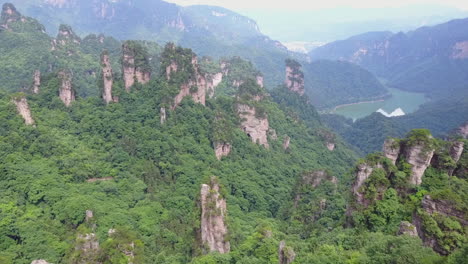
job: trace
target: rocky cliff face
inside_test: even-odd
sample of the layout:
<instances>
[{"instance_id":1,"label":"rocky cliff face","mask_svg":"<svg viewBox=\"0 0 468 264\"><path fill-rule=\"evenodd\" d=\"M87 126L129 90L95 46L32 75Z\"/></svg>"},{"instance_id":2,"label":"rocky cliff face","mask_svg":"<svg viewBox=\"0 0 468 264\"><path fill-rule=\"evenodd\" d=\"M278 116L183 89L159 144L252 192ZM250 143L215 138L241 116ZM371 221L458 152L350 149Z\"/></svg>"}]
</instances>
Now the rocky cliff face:
<instances>
[{"instance_id":1,"label":"rocky cliff face","mask_svg":"<svg viewBox=\"0 0 468 264\"><path fill-rule=\"evenodd\" d=\"M59 91L59 96L63 103L68 107L72 104L71 103L75 101L75 92L72 86L72 77L70 72L66 71L60 71L58 75L58 76L61 81L61 85Z\"/></svg>"},{"instance_id":2,"label":"rocky cliff face","mask_svg":"<svg viewBox=\"0 0 468 264\"><path fill-rule=\"evenodd\" d=\"M432 199L430 195L426 195L422 201L421 204L422 204L422 208L428 213L432 215L433 214L441 214L446 216L453 217L460 221L464 226L468 226L468 220L466 216L466 212L464 212L454 207L452 202L444 200L440 200Z\"/></svg>"},{"instance_id":3,"label":"rocky cliff face","mask_svg":"<svg viewBox=\"0 0 468 264\"><path fill-rule=\"evenodd\" d=\"M301 69L302 66L297 62L293 60L287 60L286 63L286 75L285 82L286 86L289 90L297 93L301 95L301 96L305 93L304 86L304 75Z\"/></svg>"},{"instance_id":4,"label":"rocky cliff face","mask_svg":"<svg viewBox=\"0 0 468 264\"><path fill-rule=\"evenodd\" d=\"M310 173L303 174L301 184L306 185L310 185L315 188L320 185L323 181L329 181L336 185L338 183L338 179L336 177L329 175L326 171L322 170L318 170Z\"/></svg>"},{"instance_id":5,"label":"rocky cliff face","mask_svg":"<svg viewBox=\"0 0 468 264\"><path fill-rule=\"evenodd\" d=\"M287 247L285 241L281 241L279 247L278 252L279 264L289 264L293 262L295 260L296 254L294 251L291 247Z\"/></svg>"},{"instance_id":6,"label":"rocky cliff face","mask_svg":"<svg viewBox=\"0 0 468 264\"><path fill-rule=\"evenodd\" d=\"M457 221L461 224L462 228L466 228L468 225L468 220L466 216L466 212L461 211L453 207L453 203L449 201L432 199L429 195L426 195L422 201L421 205L425 213L430 216L434 216L438 217L442 216L449 217L453 220ZM425 246L431 247L435 251L443 255L448 255L450 252L450 247L445 247L441 245L439 239L441 238L435 236L428 233L425 227L423 217L416 212L413 216L413 224L416 226L419 237L421 238Z\"/></svg>"},{"instance_id":7,"label":"rocky cliff face","mask_svg":"<svg viewBox=\"0 0 468 264\"><path fill-rule=\"evenodd\" d=\"M241 129L251 138L252 142L257 143L266 147L269 148L268 140L267 135L269 128L269 123L267 117L257 117L257 111L255 107L243 104L238 104L237 110L241 119Z\"/></svg>"},{"instance_id":8,"label":"rocky cliff face","mask_svg":"<svg viewBox=\"0 0 468 264\"><path fill-rule=\"evenodd\" d=\"M103 92L102 97L104 101L108 104L111 102L115 102L115 101L112 95L113 77L113 73L110 61L109 56L107 53L103 53L101 56L102 75L103 87Z\"/></svg>"},{"instance_id":9,"label":"rocky cliff face","mask_svg":"<svg viewBox=\"0 0 468 264\"><path fill-rule=\"evenodd\" d=\"M162 107L160 109L160 124L164 124L166 121L166 108Z\"/></svg>"},{"instance_id":10,"label":"rocky cliff face","mask_svg":"<svg viewBox=\"0 0 468 264\"><path fill-rule=\"evenodd\" d=\"M230 144L226 142L217 142L214 144L215 152L216 156L218 160L221 160L222 157L227 156L228 156L231 151L231 144Z\"/></svg>"},{"instance_id":11,"label":"rocky cliff face","mask_svg":"<svg viewBox=\"0 0 468 264\"><path fill-rule=\"evenodd\" d=\"M418 237L418 232L416 226L406 221L402 221L400 224L399 230L398 233L400 235L408 235L414 237Z\"/></svg>"},{"instance_id":12,"label":"rocky cliff face","mask_svg":"<svg viewBox=\"0 0 468 264\"><path fill-rule=\"evenodd\" d=\"M260 75L257 75L256 77L256 81L258 85L262 88L264 88L264 77Z\"/></svg>"},{"instance_id":13,"label":"rocky cliff face","mask_svg":"<svg viewBox=\"0 0 468 264\"><path fill-rule=\"evenodd\" d=\"M124 83L126 91L129 92L131 91L131 87L134 85L135 81L141 84L145 84L149 82L151 77L151 73L149 69L147 58L144 54L140 54L143 58L139 59L139 61L136 61L136 57L138 53L143 52L142 50L143 48L139 45L134 42L128 41L122 45L122 70Z\"/></svg>"},{"instance_id":14,"label":"rocky cliff face","mask_svg":"<svg viewBox=\"0 0 468 264\"><path fill-rule=\"evenodd\" d=\"M456 129L455 133L465 139L468 139L468 122L466 122L462 125L457 129Z\"/></svg>"},{"instance_id":15,"label":"rocky cliff face","mask_svg":"<svg viewBox=\"0 0 468 264\"><path fill-rule=\"evenodd\" d=\"M21 20L22 18L21 14L17 11L14 5L9 3L5 3L2 7L2 11L0 19L0 29L3 28L9 30L10 30L9 24L13 22L16 22Z\"/></svg>"},{"instance_id":16,"label":"rocky cliff face","mask_svg":"<svg viewBox=\"0 0 468 264\"><path fill-rule=\"evenodd\" d=\"M35 94L38 94L40 92L41 80L41 72L38 70L37 69L34 73L33 80L32 92Z\"/></svg>"},{"instance_id":17,"label":"rocky cliff face","mask_svg":"<svg viewBox=\"0 0 468 264\"><path fill-rule=\"evenodd\" d=\"M385 157L391 160L393 165L395 165L400 153L400 143L395 140L390 138L390 139L385 140L383 147L383 152Z\"/></svg>"},{"instance_id":18,"label":"rocky cliff face","mask_svg":"<svg viewBox=\"0 0 468 264\"><path fill-rule=\"evenodd\" d=\"M13 102L16 106L18 113L22 116L24 120L26 125L34 125L34 120L32 117L30 109L26 98L25 97L21 97L21 98L14 99Z\"/></svg>"},{"instance_id":19,"label":"rocky cliff face","mask_svg":"<svg viewBox=\"0 0 468 264\"><path fill-rule=\"evenodd\" d=\"M57 43L63 46L64 46L71 43L78 44L82 43L81 42L81 39L76 35L70 26L66 25L60 25L58 34L56 39Z\"/></svg>"},{"instance_id":20,"label":"rocky cliff face","mask_svg":"<svg viewBox=\"0 0 468 264\"><path fill-rule=\"evenodd\" d=\"M361 204L362 205L367 205L367 201L365 199L364 194L361 189L361 188L365 182L370 176L375 168L375 167L380 168L381 166L379 163L376 167L367 164L367 163L363 163L357 166L356 175L356 179L352 189L354 195L355 195L357 203Z\"/></svg>"},{"instance_id":21,"label":"rocky cliff face","mask_svg":"<svg viewBox=\"0 0 468 264\"><path fill-rule=\"evenodd\" d=\"M457 141L453 142L449 152L450 157L456 162L458 162L460 159L464 149L464 142L460 141Z\"/></svg>"},{"instance_id":22,"label":"rocky cliff face","mask_svg":"<svg viewBox=\"0 0 468 264\"><path fill-rule=\"evenodd\" d=\"M203 244L210 252L229 253L230 249L230 242L225 240L228 233L227 224L226 226L225 217L227 212L225 199L220 194L220 187L215 178L213 177L209 185L207 184L202 184L201 189L201 207L202 211L201 220L201 239Z\"/></svg>"},{"instance_id":23,"label":"rocky cliff face","mask_svg":"<svg viewBox=\"0 0 468 264\"><path fill-rule=\"evenodd\" d=\"M190 64L192 75L180 85L180 90L178 95L174 99L173 109L178 106L183 99L187 96L191 96L194 101L203 105L205 105L206 100L206 96L213 97L215 92L215 88L222 82L223 78L223 73L209 74L202 73L200 69L196 55L192 53L192 58ZM171 80L171 75L176 73L181 70L181 66L174 60L166 67L165 75L167 80ZM175 50L175 47L172 47L172 50Z\"/></svg>"},{"instance_id":24,"label":"rocky cliff face","mask_svg":"<svg viewBox=\"0 0 468 264\"><path fill-rule=\"evenodd\" d=\"M422 178L426 169L430 164L431 161L434 154L434 149L429 149L423 144L421 145L417 145L406 147L405 146L404 155L406 159L406 162L412 165L410 178L409 182L414 185L420 185L422 182Z\"/></svg>"}]
</instances>

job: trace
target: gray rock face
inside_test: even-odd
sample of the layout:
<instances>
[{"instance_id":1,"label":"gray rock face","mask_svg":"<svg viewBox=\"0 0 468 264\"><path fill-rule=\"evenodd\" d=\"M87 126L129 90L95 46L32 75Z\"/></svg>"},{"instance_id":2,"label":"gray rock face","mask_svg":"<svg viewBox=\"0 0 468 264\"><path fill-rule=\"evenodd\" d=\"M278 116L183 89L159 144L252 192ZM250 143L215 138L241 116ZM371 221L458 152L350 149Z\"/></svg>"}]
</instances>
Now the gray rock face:
<instances>
[{"instance_id":1,"label":"gray rock face","mask_svg":"<svg viewBox=\"0 0 468 264\"><path fill-rule=\"evenodd\" d=\"M264 77L260 75L257 75L256 78L256 83L262 88L264 88Z\"/></svg>"},{"instance_id":2,"label":"gray rock face","mask_svg":"<svg viewBox=\"0 0 468 264\"><path fill-rule=\"evenodd\" d=\"M406 221L402 221L400 224L398 235L408 235L414 237L418 237L418 232L416 226Z\"/></svg>"},{"instance_id":3,"label":"gray rock face","mask_svg":"<svg viewBox=\"0 0 468 264\"><path fill-rule=\"evenodd\" d=\"M468 220L466 217L465 212L459 210L455 208L454 207L449 201L441 200L436 200L432 199L429 195L426 195L422 201L422 207L427 213L432 214L436 213L457 218L464 226L468 226Z\"/></svg>"},{"instance_id":4,"label":"gray rock face","mask_svg":"<svg viewBox=\"0 0 468 264\"><path fill-rule=\"evenodd\" d=\"M410 184L416 185L420 185L422 182L422 178L426 169L430 164L431 161L434 154L434 149L428 149L423 145L416 145L405 148L405 154L406 162L412 165L410 178L409 180Z\"/></svg>"},{"instance_id":5,"label":"gray rock face","mask_svg":"<svg viewBox=\"0 0 468 264\"><path fill-rule=\"evenodd\" d=\"M59 72L58 76L61 81L61 86L59 92L59 96L63 103L68 107L72 104L71 103L75 101L75 92L72 87L72 78L71 74L67 71L62 71L60 72Z\"/></svg>"},{"instance_id":6,"label":"gray rock face","mask_svg":"<svg viewBox=\"0 0 468 264\"><path fill-rule=\"evenodd\" d=\"M366 203L364 195L361 191L360 188L369 177L372 173L374 169L374 167L369 165L365 163L361 163L363 164L358 165L356 173L356 178L355 182L353 186L353 192L355 196L358 203L362 205L366 205ZM381 167L379 164L377 167Z\"/></svg>"},{"instance_id":7,"label":"gray rock face","mask_svg":"<svg viewBox=\"0 0 468 264\"><path fill-rule=\"evenodd\" d=\"M97 237L95 233L88 233L90 234L78 235L76 244L75 249L80 255L79 254L80 257L77 263L83 264L92 263L97 263L97 261L96 260L99 254L100 248L99 242Z\"/></svg>"},{"instance_id":8,"label":"gray rock face","mask_svg":"<svg viewBox=\"0 0 468 264\"><path fill-rule=\"evenodd\" d=\"M30 263L33 264L51 264L45 260L41 259L39 260L34 260Z\"/></svg>"},{"instance_id":9,"label":"gray rock face","mask_svg":"<svg viewBox=\"0 0 468 264\"><path fill-rule=\"evenodd\" d=\"M335 184L337 184L338 180L336 177L329 175L326 171L322 170L318 170L310 173L305 173L307 174L302 175L302 184L309 185L313 185L311 186L315 188L318 186L324 181L329 181Z\"/></svg>"},{"instance_id":10,"label":"gray rock face","mask_svg":"<svg viewBox=\"0 0 468 264\"><path fill-rule=\"evenodd\" d=\"M458 162L459 161L464 149L464 142L460 141L454 141L452 145L449 152L451 158L456 162Z\"/></svg>"},{"instance_id":11,"label":"gray rock face","mask_svg":"<svg viewBox=\"0 0 468 264\"><path fill-rule=\"evenodd\" d=\"M298 63L294 61L287 61L285 82L286 86L289 90L297 93L302 96L305 92L304 85L304 75L301 69L301 65Z\"/></svg>"},{"instance_id":12,"label":"gray rock face","mask_svg":"<svg viewBox=\"0 0 468 264\"><path fill-rule=\"evenodd\" d=\"M293 262L296 256L296 254L292 248L291 247L287 247L285 241L281 241L279 247L278 253L279 259L279 264L289 264Z\"/></svg>"},{"instance_id":13,"label":"gray rock face","mask_svg":"<svg viewBox=\"0 0 468 264\"><path fill-rule=\"evenodd\" d=\"M214 144L215 146L215 153L218 160L221 160L222 157L227 156L228 156L231 151L231 146L229 143L225 142L218 142Z\"/></svg>"},{"instance_id":14,"label":"gray rock face","mask_svg":"<svg viewBox=\"0 0 468 264\"><path fill-rule=\"evenodd\" d=\"M285 150L289 149L290 142L290 138L289 136L285 136L283 142L283 149Z\"/></svg>"},{"instance_id":15,"label":"gray rock face","mask_svg":"<svg viewBox=\"0 0 468 264\"><path fill-rule=\"evenodd\" d=\"M163 107L161 107L160 110L160 123L163 124L166 122L166 109Z\"/></svg>"},{"instance_id":16,"label":"gray rock face","mask_svg":"<svg viewBox=\"0 0 468 264\"><path fill-rule=\"evenodd\" d=\"M186 82L181 85L179 94L174 98L174 104L172 108L175 109L186 96L191 96L194 101L203 105L205 105L206 100L206 96L213 97L215 93L215 89L222 81L223 77L223 73L218 73L213 75L207 74L202 74L200 70L197 57L194 55L191 62L194 72L193 78L191 78ZM166 67L166 78L170 81L171 74L177 72L179 67L176 62L172 61L170 65Z\"/></svg>"},{"instance_id":17,"label":"gray rock face","mask_svg":"<svg viewBox=\"0 0 468 264\"><path fill-rule=\"evenodd\" d=\"M383 152L385 157L391 160L393 165L395 165L400 153L400 144L393 139L390 138L390 139L385 140L383 147Z\"/></svg>"},{"instance_id":18,"label":"gray rock face","mask_svg":"<svg viewBox=\"0 0 468 264\"><path fill-rule=\"evenodd\" d=\"M141 84L145 84L149 82L151 77L151 73L135 65L135 51L127 44L129 43L124 43L122 46L123 55L122 53L122 66L123 78L125 86L126 91L129 92L131 91L131 87L135 84L135 81Z\"/></svg>"},{"instance_id":19,"label":"gray rock face","mask_svg":"<svg viewBox=\"0 0 468 264\"><path fill-rule=\"evenodd\" d=\"M269 128L269 123L267 117L256 117L256 108L248 105L242 104L238 104L237 108L239 115L241 119L241 129L251 138L252 142L257 143L266 147L269 148L269 144L268 142L267 135Z\"/></svg>"},{"instance_id":20,"label":"gray rock face","mask_svg":"<svg viewBox=\"0 0 468 264\"><path fill-rule=\"evenodd\" d=\"M331 151L335 151L334 150L336 146L335 143L331 142L326 142L327 149Z\"/></svg>"},{"instance_id":21,"label":"gray rock face","mask_svg":"<svg viewBox=\"0 0 468 264\"><path fill-rule=\"evenodd\" d=\"M457 129L456 133L465 139L467 139L468 137L468 122L465 122L464 124Z\"/></svg>"},{"instance_id":22,"label":"gray rock face","mask_svg":"<svg viewBox=\"0 0 468 264\"><path fill-rule=\"evenodd\" d=\"M35 122L33 118L32 117L30 109L26 98L25 97L21 97L21 98L14 99L13 102L16 106L18 113L22 116L24 120L26 125L34 125Z\"/></svg>"},{"instance_id":23,"label":"gray rock face","mask_svg":"<svg viewBox=\"0 0 468 264\"><path fill-rule=\"evenodd\" d=\"M113 73L110 61L109 56L108 54L103 54L102 53L101 58L103 85L103 92L102 97L104 101L108 104L115 101L114 100L112 95L113 77Z\"/></svg>"},{"instance_id":24,"label":"gray rock face","mask_svg":"<svg viewBox=\"0 0 468 264\"><path fill-rule=\"evenodd\" d=\"M41 72L38 70L37 69L34 73L33 80L33 84L32 91L34 94L38 94L40 92L41 78Z\"/></svg>"},{"instance_id":25,"label":"gray rock face","mask_svg":"<svg viewBox=\"0 0 468 264\"><path fill-rule=\"evenodd\" d=\"M229 253L230 249L230 242L225 240L228 233L227 226L225 222L225 217L227 213L225 198L222 198L219 192L220 188L219 184L212 177L210 185L202 184L201 189L201 206L202 210L201 221L201 239L203 244L210 252Z\"/></svg>"}]
</instances>

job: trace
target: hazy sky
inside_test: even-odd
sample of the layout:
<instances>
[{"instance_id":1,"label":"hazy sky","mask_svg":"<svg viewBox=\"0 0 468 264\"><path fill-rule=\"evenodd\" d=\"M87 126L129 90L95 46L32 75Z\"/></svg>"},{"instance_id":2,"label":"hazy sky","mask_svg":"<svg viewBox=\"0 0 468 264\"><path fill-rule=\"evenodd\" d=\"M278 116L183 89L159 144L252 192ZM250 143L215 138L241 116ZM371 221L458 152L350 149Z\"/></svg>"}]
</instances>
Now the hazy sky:
<instances>
[{"instance_id":1,"label":"hazy sky","mask_svg":"<svg viewBox=\"0 0 468 264\"><path fill-rule=\"evenodd\" d=\"M310 9L308 10L348 6L347 7L365 8L386 7L397 7L415 4L438 4L446 6L451 6L466 10L468 10L468 0L389 0L316 0L318 1L310 0L165 0L181 5L188 5L203 4L220 6L235 10L250 9L262 8L267 9L275 8L276 9L301 9L299 10Z\"/></svg>"}]
</instances>

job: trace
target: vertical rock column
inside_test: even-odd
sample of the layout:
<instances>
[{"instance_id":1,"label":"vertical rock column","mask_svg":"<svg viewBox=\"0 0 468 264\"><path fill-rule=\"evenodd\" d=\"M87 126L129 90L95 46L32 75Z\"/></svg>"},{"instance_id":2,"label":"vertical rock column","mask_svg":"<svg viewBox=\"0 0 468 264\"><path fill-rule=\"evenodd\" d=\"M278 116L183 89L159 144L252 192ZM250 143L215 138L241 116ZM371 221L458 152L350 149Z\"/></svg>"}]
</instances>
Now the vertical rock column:
<instances>
[{"instance_id":1,"label":"vertical rock column","mask_svg":"<svg viewBox=\"0 0 468 264\"><path fill-rule=\"evenodd\" d=\"M71 103L75 101L75 92L72 87L72 77L70 72L66 71L62 71L60 72L59 72L58 76L61 81L61 86L59 92L59 96L63 103L68 107L72 104Z\"/></svg>"},{"instance_id":2,"label":"vertical rock column","mask_svg":"<svg viewBox=\"0 0 468 264\"><path fill-rule=\"evenodd\" d=\"M302 96L305 92L304 85L304 75L301 69L302 66L296 61L288 59L287 61L286 59L286 75L285 82L286 86L290 91L295 92Z\"/></svg>"},{"instance_id":3,"label":"vertical rock column","mask_svg":"<svg viewBox=\"0 0 468 264\"><path fill-rule=\"evenodd\" d=\"M122 57L122 67L123 77L125 88L127 92L130 92L132 86L134 85L135 81L135 61L133 52L127 44L125 42L122 47L123 54Z\"/></svg>"},{"instance_id":4,"label":"vertical rock column","mask_svg":"<svg viewBox=\"0 0 468 264\"><path fill-rule=\"evenodd\" d=\"M279 264L289 264L293 262L296 256L296 254L292 248L291 247L287 247L285 241L281 241L279 247L278 254L279 260Z\"/></svg>"},{"instance_id":5,"label":"vertical rock column","mask_svg":"<svg viewBox=\"0 0 468 264\"><path fill-rule=\"evenodd\" d=\"M391 160L393 165L395 165L397 160L400 153L400 143L391 138L386 140L385 141L383 147L383 152L385 157Z\"/></svg>"},{"instance_id":6,"label":"vertical rock column","mask_svg":"<svg viewBox=\"0 0 468 264\"><path fill-rule=\"evenodd\" d=\"M225 222L225 217L227 212L226 205L226 200L219 194L220 187L213 176L209 185L206 184L202 184L201 189L201 207L202 211L201 220L201 239L203 244L210 252L229 253L230 249L230 242L225 240L228 233L227 226Z\"/></svg>"},{"instance_id":7,"label":"vertical rock column","mask_svg":"<svg viewBox=\"0 0 468 264\"><path fill-rule=\"evenodd\" d=\"M38 70L37 69L34 73L33 82L32 92L35 94L38 94L40 90L41 80L41 72Z\"/></svg>"},{"instance_id":8,"label":"vertical rock column","mask_svg":"<svg viewBox=\"0 0 468 264\"><path fill-rule=\"evenodd\" d=\"M108 104L114 101L112 94L113 78L113 73L108 53L104 52L101 56L101 60L103 84L103 92L102 97L104 101Z\"/></svg>"},{"instance_id":9,"label":"vertical rock column","mask_svg":"<svg viewBox=\"0 0 468 264\"><path fill-rule=\"evenodd\" d=\"M32 117L30 109L26 98L25 97L21 97L21 98L14 99L13 102L16 106L18 113L22 116L24 120L26 125L34 125L35 122L34 121Z\"/></svg>"},{"instance_id":10,"label":"vertical rock column","mask_svg":"<svg viewBox=\"0 0 468 264\"><path fill-rule=\"evenodd\" d=\"M430 164L431 161L434 154L434 149L430 149L423 144L421 145L416 145L405 148L405 153L406 161L411 165L412 165L410 178L409 182L414 185L420 185L422 182L422 178L426 169Z\"/></svg>"},{"instance_id":11,"label":"vertical rock column","mask_svg":"<svg viewBox=\"0 0 468 264\"><path fill-rule=\"evenodd\" d=\"M252 142L257 143L266 147L269 148L269 144L267 138L267 133L269 129L269 123L267 117L257 117L256 108L248 105L243 104L239 104L237 108L240 117L242 121L241 126L242 130L251 138Z\"/></svg>"}]
</instances>

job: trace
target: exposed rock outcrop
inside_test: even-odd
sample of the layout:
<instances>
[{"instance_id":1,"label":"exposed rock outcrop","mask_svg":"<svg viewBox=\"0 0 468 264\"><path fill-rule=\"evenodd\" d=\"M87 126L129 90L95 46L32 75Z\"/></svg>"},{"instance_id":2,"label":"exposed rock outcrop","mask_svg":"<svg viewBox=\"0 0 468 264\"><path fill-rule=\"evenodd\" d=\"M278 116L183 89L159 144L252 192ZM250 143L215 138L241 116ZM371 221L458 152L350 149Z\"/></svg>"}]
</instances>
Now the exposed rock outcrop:
<instances>
[{"instance_id":1,"label":"exposed rock outcrop","mask_svg":"<svg viewBox=\"0 0 468 264\"><path fill-rule=\"evenodd\" d=\"M264 88L264 77L260 75L257 75L256 77L256 81L258 85L262 88Z\"/></svg>"},{"instance_id":2,"label":"exposed rock outcrop","mask_svg":"<svg viewBox=\"0 0 468 264\"><path fill-rule=\"evenodd\" d=\"M458 128L456 129L455 133L459 136L460 136L465 139L468 139L468 122L466 122Z\"/></svg>"},{"instance_id":3,"label":"exposed rock outcrop","mask_svg":"<svg viewBox=\"0 0 468 264\"><path fill-rule=\"evenodd\" d=\"M306 173L302 175L302 180L301 184L306 185L310 185L315 188L320 185L323 181L329 181L336 185L338 183L338 179L335 177L330 175L330 174L323 170L318 170L310 173Z\"/></svg>"},{"instance_id":4,"label":"exposed rock outcrop","mask_svg":"<svg viewBox=\"0 0 468 264\"><path fill-rule=\"evenodd\" d=\"M37 69L34 73L33 80L32 92L35 94L38 94L40 92L41 80L41 72L38 70Z\"/></svg>"},{"instance_id":5,"label":"exposed rock outcrop","mask_svg":"<svg viewBox=\"0 0 468 264\"><path fill-rule=\"evenodd\" d=\"M452 53L451 58L456 59L464 59L468 58L468 41L462 41L454 44L452 48Z\"/></svg>"},{"instance_id":6,"label":"exposed rock outcrop","mask_svg":"<svg viewBox=\"0 0 468 264\"><path fill-rule=\"evenodd\" d=\"M296 254L292 248L287 246L286 245L285 241L281 241L280 243L278 252L279 264L289 264L293 262L295 260Z\"/></svg>"},{"instance_id":7,"label":"exposed rock outcrop","mask_svg":"<svg viewBox=\"0 0 468 264\"><path fill-rule=\"evenodd\" d=\"M72 86L72 76L70 72L66 71L60 71L58 74L59 79L61 80L61 84L59 92L59 96L63 103L68 107L72 104L71 103L75 101L75 92Z\"/></svg>"},{"instance_id":8,"label":"exposed rock outcrop","mask_svg":"<svg viewBox=\"0 0 468 264\"><path fill-rule=\"evenodd\" d=\"M464 142L462 141L457 141L453 142L449 152L450 157L456 162L458 162L460 159L464 149Z\"/></svg>"},{"instance_id":9,"label":"exposed rock outcrop","mask_svg":"<svg viewBox=\"0 0 468 264\"><path fill-rule=\"evenodd\" d=\"M115 102L115 101L112 94L113 78L113 73L111 65L109 56L107 52L104 52L101 56L102 75L103 89L102 97L104 101L108 104L111 102Z\"/></svg>"},{"instance_id":10,"label":"exposed rock outcrop","mask_svg":"<svg viewBox=\"0 0 468 264\"><path fill-rule=\"evenodd\" d=\"M30 263L33 264L51 264L45 260L41 259L39 260L34 260Z\"/></svg>"},{"instance_id":11,"label":"exposed rock outcrop","mask_svg":"<svg viewBox=\"0 0 468 264\"><path fill-rule=\"evenodd\" d=\"M10 23L19 21L21 19L21 15L16 9L14 5L10 3L4 3L2 7L2 11L0 19L0 28L10 29L9 26Z\"/></svg>"},{"instance_id":12,"label":"exposed rock outcrop","mask_svg":"<svg viewBox=\"0 0 468 264\"><path fill-rule=\"evenodd\" d=\"M81 39L76 35L70 26L61 24L63 25L60 25L58 34L56 40L57 43L63 46L73 43L75 44L79 44L81 43Z\"/></svg>"},{"instance_id":13,"label":"exposed rock outcrop","mask_svg":"<svg viewBox=\"0 0 468 264\"><path fill-rule=\"evenodd\" d=\"M430 164L432 158L434 154L434 150L427 147L423 144L416 144L418 145L409 146L405 147L404 153L405 159L406 157L406 162L412 165L410 178L409 182L414 185L420 185L422 182L422 178L426 169Z\"/></svg>"},{"instance_id":14,"label":"exposed rock outcrop","mask_svg":"<svg viewBox=\"0 0 468 264\"><path fill-rule=\"evenodd\" d=\"M75 248L76 251L80 252L80 258L78 262L79 263L96 263L96 259L99 253L100 249L100 247L98 239L95 233L89 233L82 235L78 235Z\"/></svg>"},{"instance_id":15,"label":"exposed rock outcrop","mask_svg":"<svg viewBox=\"0 0 468 264\"><path fill-rule=\"evenodd\" d=\"M268 142L267 135L269 128L269 124L268 120L266 116L258 116L257 110L255 107L244 104L237 104L237 110L241 119L241 129L251 138L252 142L257 143L266 147L269 148L269 144Z\"/></svg>"},{"instance_id":16,"label":"exposed rock outcrop","mask_svg":"<svg viewBox=\"0 0 468 264\"><path fill-rule=\"evenodd\" d=\"M362 163L357 166L356 175L356 179L355 181L352 189L358 203L362 205L367 205L367 203L365 199L364 194L361 189L361 187L370 176L375 168L381 168L380 164L375 165L377 166L372 166L366 163Z\"/></svg>"},{"instance_id":17,"label":"exposed rock outcrop","mask_svg":"<svg viewBox=\"0 0 468 264\"><path fill-rule=\"evenodd\" d=\"M441 214L447 216L456 218L461 223L465 226L467 226L468 224L468 220L466 216L466 213L462 211L455 208L452 202L444 200L440 200L432 199L430 195L426 195L423 199L421 203L423 209L429 214L436 214L434 213Z\"/></svg>"},{"instance_id":18,"label":"exposed rock outcrop","mask_svg":"<svg viewBox=\"0 0 468 264\"><path fill-rule=\"evenodd\" d=\"M305 92L304 85L304 75L301 69L302 66L296 61L288 59L287 61L286 59L286 78L285 82L286 86L289 90L297 93L302 96Z\"/></svg>"},{"instance_id":19,"label":"exposed rock outcrop","mask_svg":"<svg viewBox=\"0 0 468 264\"><path fill-rule=\"evenodd\" d=\"M333 151L335 148L335 143L331 142L326 142L327 149L331 151Z\"/></svg>"},{"instance_id":20,"label":"exposed rock outcrop","mask_svg":"<svg viewBox=\"0 0 468 264\"><path fill-rule=\"evenodd\" d=\"M200 197L202 211L201 218L201 242L210 252L229 253L230 249L230 242L226 240L228 231L225 219L227 212L226 201L220 194L220 186L215 177L212 177L210 183L201 185L201 199Z\"/></svg>"},{"instance_id":21,"label":"exposed rock outcrop","mask_svg":"<svg viewBox=\"0 0 468 264\"><path fill-rule=\"evenodd\" d=\"M174 102L173 108L177 107L183 99L183 98L187 96L191 96L194 101L203 105L205 105L206 100L206 96L213 97L215 93L215 88L222 82L223 78L223 73L217 73L213 75L209 74L203 74L200 69L197 58L193 53L191 61L192 75L188 80L181 84L179 94L175 97ZM169 81L171 78L171 74L176 73L182 68L173 60L170 65L166 67L166 77Z\"/></svg>"},{"instance_id":22,"label":"exposed rock outcrop","mask_svg":"<svg viewBox=\"0 0 468 264\"><path fill-rule=\"evenodd\" d=\"M289 148L290 142L290 138L289 136L285 136L283 142L283 148L284 150L288 150Z\"/></svg>"},{"instance_id":23,"label":"exposed rock outcrop","mask_svg":"<svg viewBox=\"0 0 468 264\"><path fill-rule=\"evenodd\" d=\"M124 83L126 91L129 92L131 91L131 87L135 84L135 81L141 84L145 84L149 82L151 77L151 73L149 67L148 59L146 55L143 47L139 44L133 41L126 41L122 46L122 70ZM138 58L138 62L136 59L137 55L142 55ZM137 54L142 53L144 54Z\"/></svg>"},{"instance_id":24,"label":"exposed rock outcrop","mask_svg":"<svg viewBox=\"0 0 468 264\"><path fill-rule=\"evenodd\" d=\"M385 157L391 160L393 165L395 165L400 153L400 144L394 139L390 138L386 140L385 141L383 147L383 152Z\"/></svg>"},{"instance_id":25,"label":"exposed rock outcrop","mask_svg":"<svg viewBox=\"0 0 468 264\"><path fill-rule=\"evenodd\" d=\"M418 232L416 226L406 221L402 221L399 228L398 235L408 235L414 237L418 237Z\"/></svg>"},{"instance_id":26,"label":"exposed rock outcrop","mask_svg":"<svg viewBox=\"0 0 468 264\"><path fill-rule=\"evenodd\" d=\"M226 142L217 142L214 144L215 152L216 156L218 160L221 160L222 157L227 156L228 156L231 151L231 144L230 144Z\"/></svg>"},{"instance_id":27,"label":"exposed rock outcrop","mask_svg":"<svg viewBox=\"0 0 468 264\"><path fill-rule=\"evenodd\" d=\"M32 117L30 109L26 98L24 96L19 98L13 99L13 102L16 106L18 113L21 115L24 120L26 125L34 125L35 122L33 118Z\"/></svg>"},{"instance_id":28,"label":"exposed rock outcrop","mask_svg":"<svg viewBox=\"0 0 468 264\"><path fill-rule=\"evenodd\" d=\"M160 124L164 124L166 121L166 108L162 107L160 109Z\"/></svg>"}]
</instances>

